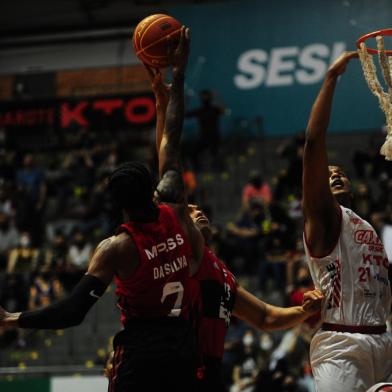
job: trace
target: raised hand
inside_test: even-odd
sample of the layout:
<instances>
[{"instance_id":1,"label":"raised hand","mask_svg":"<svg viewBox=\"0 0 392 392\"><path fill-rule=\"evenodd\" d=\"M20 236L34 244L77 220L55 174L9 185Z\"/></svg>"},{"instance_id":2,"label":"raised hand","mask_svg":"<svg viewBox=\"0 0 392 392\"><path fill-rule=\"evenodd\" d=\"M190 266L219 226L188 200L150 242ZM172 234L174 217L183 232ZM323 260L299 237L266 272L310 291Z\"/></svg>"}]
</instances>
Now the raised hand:
<instances>
[{"instance_id":1,"label":"raised hand","mask_svg":"<svg viewBox=\"0 0 392 392\"><path fill-rule=\"evenodd\" d=\"M176 41L172 38L168 36L168 45L167 43L168 51L168 55L169 61L173 68L173 74L180 73L184 73L187 65L190 47L190 29L182 26L180 34L179 44L175 45Z\"/></svg>"},{"instance_id":2,"label":"raised hand","mask_svg":"<svg viewBox=\"0 0 392 392\"><path fill-rule=\"evenodd\" d=\"M311 290L313 291L309 291L304 294L303 302L302 306L305 312L311 315L318 313L321 309L322 302L324 298L323 294L318 290Z\"/></svg>"},{"instance_id":3,"label":"raised hand","mask_svg":"<svg viewBox=\"0 0 392 392\"><path fill-rule=\"evenodd\" d=\"M344 73L348 64L351 59L359 57L357 52L355 51L346 51L348 52L343 52L334 62L329 68L328 73L330 75L336 77Z\"/></svg>"},{"instance_id":4,"label":"raised hand","mask_svg":"<svg viewBox=\"0 0 392 392\"><path fill-rule=\"evenodd\" d=\"M164 83L162 74L159 69L152 68L146 64L144 64L149 76L151 83L152 89L154 93L157 107L161 108L166 111L169 99L171 86L170 84Z\"/></svg>"}]
</instances>

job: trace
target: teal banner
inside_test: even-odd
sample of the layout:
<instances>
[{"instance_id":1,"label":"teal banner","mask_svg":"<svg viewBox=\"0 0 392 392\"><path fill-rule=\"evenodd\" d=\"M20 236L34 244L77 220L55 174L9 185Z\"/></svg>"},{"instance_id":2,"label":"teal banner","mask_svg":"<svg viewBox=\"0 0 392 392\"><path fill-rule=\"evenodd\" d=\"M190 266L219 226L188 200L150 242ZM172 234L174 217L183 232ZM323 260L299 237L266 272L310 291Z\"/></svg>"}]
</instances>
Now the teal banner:
<instances>
[{"instance_id":1,"label":"teal banner","mask_svg":"<svg viewBox=\"0 0 392 392\"><path fill-rule=\"evenodd\" d=\"M383 28L392 27L392 4L390 0L276 0L272 1L242 0L173 7L168 11L191 29L192 39L192 49L187 77L187 88L190 99L188 106L192 108L198 105L198 92L203 89L211 89L219 94L219 99L229 110L228 123L252 122L262 116L265 135L282 135L295 133L305 128L310 110L329 64L344 50L354 50L356 41L361 35ZM377 101L368 89L358 60L354 60L338 84L330 129L339 132L379 129L385 122ZM392 48L392 38L385 41L386 47ZM369 44L376 45L373 39Z\"/></svg>"}]
</instances>

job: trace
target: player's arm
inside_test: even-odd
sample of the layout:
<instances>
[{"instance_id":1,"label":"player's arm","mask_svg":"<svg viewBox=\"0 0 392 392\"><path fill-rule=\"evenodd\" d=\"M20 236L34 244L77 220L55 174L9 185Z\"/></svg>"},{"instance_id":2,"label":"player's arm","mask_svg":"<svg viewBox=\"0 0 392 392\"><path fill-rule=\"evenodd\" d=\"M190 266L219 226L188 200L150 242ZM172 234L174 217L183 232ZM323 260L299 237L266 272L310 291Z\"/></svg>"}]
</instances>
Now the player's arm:
<instances>
[{"instance_id":1,"label":"player's arm","mask_svg":"<svg viewBox=\"0 0 392 392\"><path fill-rule=\"evenodd\" d=\"M303 306L297 306L285 308L273 306L262 301L257 298L242 287L238 287L233 312L234 315L249 324L258 329L266 331L281 329L288 329L302 322L312 315L318 313L321 309L321 304L324 296L317 290L305 292Z\"/></svg>"},{"instance_id":2,"label":"player's arm","mask_svg":"<svg viewBox=\"0 0 392 392\"><path fill-rule=\"evenodd\" d=\"M330 190L328 163L326 144L326 133L329 123L331 112L334 93L338 78L345 70L350 59L357 56L357 52L345 52L337 59L329 69L326 75L318 95L313 105L307 127L303 163L303 207L305 219L305 231L310 249L314 253L322 253L333 244L336 238L327 238L332 236L327 233L335 235L338 231L340 220L340 208L338 204Z\"/></svg>"},{"instance_id":3,"label":"player's arm","mask_svg":"<svg viewBox=\"0 0 392 392\"><path fill-rule=\"evenodd\" d=\"M180 160L180 143L183 126L184 112L184 86L185 72L188 59L189 49L189 29L182 27L179 44L175 50L170 49L170 53L172 66L172 82L170 90L168 106L166 112L165 124L158 154L159 162L159 173L161 181L157 188L158 194L169 188L173 193L174 199L172 202L177 203L185 203L185 189L182 178L182 170Z\"/></svg>"},{"instance_id":4,"label":"player's arm","mask_svg":"<svg viewBox=\"0 0 392 392\"><path fill-rule=\"evenodd\" d=\"M39 329L57 329L70 327L78 325L82 322L85 316L90 309L104 293L112 280L114 275L114 262L117 258L117 254L115 241L115 237L112 237L99 244L90 262L88 271L78 283L68 297L63 299L48 306L37 310L15 313L10 313L0 307L0 326L13 326L22 328Z\"/></svg>"},{"instance_id":5,"label":"player's arm","mask_svg":"<svg viewBox=\"0 0 392 392\"><path fill-rule=\"evenodd\" d=\"M152 68L146 64L144 65L148 73L152 88L155 97L156 109L156 150L158 155L163 135L166 118L166 112L169 100L170 88L171 86L165 83L164 83L162 74L160 70Z\"/></svg>"},{"instance_id":6,"label":"player's arm","mask_svg":"<svg viewBox=\"0 0 392 392\"><path fill-rule=\"evenodd\" d=\"M161 157L160 152L166 121L166 113L170 96L171 85L164 84L160 70L153 69L145 64L147 70L149 75L156 102L156 146L159 162ZM184 189L181 170L170 170L164 173L157 187L157 191L160 201L166 203L178 203L184 201L183 193Z\"/></svg>"}]
</instances>

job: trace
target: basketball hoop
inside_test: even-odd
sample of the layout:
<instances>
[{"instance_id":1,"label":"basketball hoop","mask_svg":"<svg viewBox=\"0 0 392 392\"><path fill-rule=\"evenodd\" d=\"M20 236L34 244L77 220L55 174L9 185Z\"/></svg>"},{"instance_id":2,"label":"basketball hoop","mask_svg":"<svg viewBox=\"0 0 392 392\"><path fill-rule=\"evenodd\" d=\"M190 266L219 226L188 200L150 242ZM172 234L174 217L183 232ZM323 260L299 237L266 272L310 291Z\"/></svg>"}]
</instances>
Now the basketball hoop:
<instances>
[{"instance_id":1,"label":"basketball hoop","mask_svg":"<svg viewBox=\"0 0 392 392\"><path fill-rule=\"evenodd\" d=\"M392 56L392 50L386 50L384 46L384 36L392 36L392 29L384 29L364 35L358 39L357 44L358 52L365 78L371 92L378 98L380 106L385 115L387 132L386 140L381 148L380 153L385 156L385 159L392 160ZM387 89L385 92L378 79L375 65L372 56L370 56L377 53L382 73ZM370 38L375 38L377 43L377 49L367 48L365 42Z\"/></svg>"},{"instance_id":2,"label":"basketball hoop","mask_svg":"<svg viewBox=\"0 0 392 392\"><path fill-rule=\"evenodd\" d=\"M369 33L364 35L357 40L356 45L358 49L360 49L360 45L361 43L366 41L371 38L375 38L378 36L392 36L392 28L388 28L390 29L385 29ZM380 50L371 48L367 48L368 53L373 54L378 54ZM389 56L391 56L392 54L392 50L385 50L385 54Z\"/></svg>"}]
</instances>

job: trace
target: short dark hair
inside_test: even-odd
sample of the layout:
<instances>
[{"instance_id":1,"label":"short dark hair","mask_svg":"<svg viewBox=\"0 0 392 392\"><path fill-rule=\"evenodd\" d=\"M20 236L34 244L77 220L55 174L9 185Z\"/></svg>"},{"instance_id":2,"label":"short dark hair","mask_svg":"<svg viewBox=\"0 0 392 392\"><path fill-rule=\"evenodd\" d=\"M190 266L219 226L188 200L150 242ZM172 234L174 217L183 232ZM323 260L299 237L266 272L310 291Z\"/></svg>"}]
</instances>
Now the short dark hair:
<instances>
[{"instance_id":1,"label":"short dark hair","mask_svg":"<svg viewBox=\"0 0 392 392\"><path fill-rule=\"evenodd\" d=\"M153 183L151 174L147 166L139 162L133 162L127 162L122 164L113 171L109 178L108 187L114 206L117 210L122 210L131 211L145 209L151 206L153 194Z\"/></svg>"}]
</instances>

